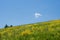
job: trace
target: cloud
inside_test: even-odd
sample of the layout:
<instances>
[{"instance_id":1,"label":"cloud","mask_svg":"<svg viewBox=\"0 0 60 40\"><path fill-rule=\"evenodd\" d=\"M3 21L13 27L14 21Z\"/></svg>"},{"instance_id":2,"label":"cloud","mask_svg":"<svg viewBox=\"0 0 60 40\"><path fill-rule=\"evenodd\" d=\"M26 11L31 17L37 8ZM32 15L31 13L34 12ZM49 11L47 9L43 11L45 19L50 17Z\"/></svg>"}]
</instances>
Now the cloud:
<instances>
[{"instance_id":1,"label":"cloud","mask_svg":"<svg viewBox=\"0 0 60 40\"><path fill-rule=\"evenodd\" d=\"M38 18L42 16L40 13L35 13L35 18Z\"/></svg>"}]
</instances>

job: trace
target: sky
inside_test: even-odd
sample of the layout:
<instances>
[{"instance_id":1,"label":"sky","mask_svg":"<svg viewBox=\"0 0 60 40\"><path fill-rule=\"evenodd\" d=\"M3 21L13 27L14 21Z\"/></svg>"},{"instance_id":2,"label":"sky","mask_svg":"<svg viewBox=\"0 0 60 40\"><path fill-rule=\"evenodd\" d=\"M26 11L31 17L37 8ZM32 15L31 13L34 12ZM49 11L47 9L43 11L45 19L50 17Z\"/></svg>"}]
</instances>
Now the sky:
<instances>
[{"instance_id":1,"label":"sky","mask_svg":"<svg viewBox=\"0 0 60 40\"><path fill-rule=\"evenodd\" d=\"M6 24L9 25L15 25L13 26L17 25L20 25L32 23L40 22L52 20L60 19L60 0L0 0L0 28L3 28Z\"/></svg>"}]
</instances>

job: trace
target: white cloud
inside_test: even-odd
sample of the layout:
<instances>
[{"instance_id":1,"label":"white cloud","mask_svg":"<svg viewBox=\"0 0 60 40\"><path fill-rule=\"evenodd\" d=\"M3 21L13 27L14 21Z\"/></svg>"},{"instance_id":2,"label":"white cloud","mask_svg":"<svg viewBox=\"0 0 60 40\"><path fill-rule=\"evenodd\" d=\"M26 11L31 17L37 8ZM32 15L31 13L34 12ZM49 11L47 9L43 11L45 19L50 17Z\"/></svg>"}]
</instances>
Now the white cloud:
<instances>
[{"instance_id":1,"label":"white cloud","mask_svg":"<svg viewBox=\"0 0 60 40\"><path fill-rule=\"evenodd\" d=\"M35 17L38 18L41 16L43 16L39 13L35 13Z\"/></svg>"}]
</instances>

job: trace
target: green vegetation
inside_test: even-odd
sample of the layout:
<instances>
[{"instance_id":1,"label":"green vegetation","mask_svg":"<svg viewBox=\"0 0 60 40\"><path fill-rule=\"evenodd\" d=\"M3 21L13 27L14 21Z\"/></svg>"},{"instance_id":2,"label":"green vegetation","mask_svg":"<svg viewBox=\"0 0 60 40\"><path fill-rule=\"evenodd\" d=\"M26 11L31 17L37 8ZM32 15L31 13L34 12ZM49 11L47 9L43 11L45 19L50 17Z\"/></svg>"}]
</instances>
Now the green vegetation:
<instances>
[{"instance_id":1,"label":"green vegetation","mask_svg":"<svg viewBox=\"0 0 60 40\"><path fill-rule=\"evenodd\" d=\"M54 21L43 22L32 24L28 24L19 26L15 26L2 29L0 29L0 40L60 40L60 20L52 20Z\"/></svg>"}]
</instances>

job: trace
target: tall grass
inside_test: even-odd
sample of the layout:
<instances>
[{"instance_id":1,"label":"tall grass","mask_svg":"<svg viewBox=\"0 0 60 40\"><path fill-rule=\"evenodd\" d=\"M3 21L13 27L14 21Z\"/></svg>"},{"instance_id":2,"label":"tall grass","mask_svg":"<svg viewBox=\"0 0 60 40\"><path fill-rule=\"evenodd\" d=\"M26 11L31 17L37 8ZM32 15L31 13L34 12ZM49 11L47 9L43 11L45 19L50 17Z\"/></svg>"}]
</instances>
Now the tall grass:
<instances>
[{"instance_id":1,"label":"tall grass","mask_svg":"<svg viewBox=\"0 0 60 40\"><path fill-rule=\"evenodd\" d=\"M12 27L3 29L0 29L0 40L60 40L60 20L57 20L57 21L43 22L41 23L29 24L21 26Z\"/></svg>"}]
</instances>

